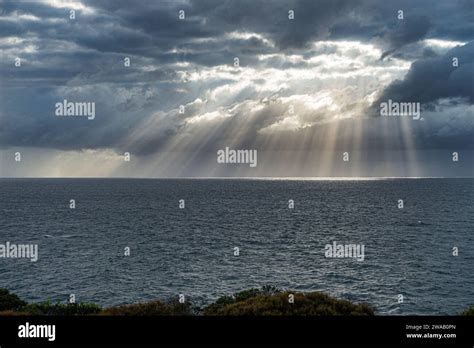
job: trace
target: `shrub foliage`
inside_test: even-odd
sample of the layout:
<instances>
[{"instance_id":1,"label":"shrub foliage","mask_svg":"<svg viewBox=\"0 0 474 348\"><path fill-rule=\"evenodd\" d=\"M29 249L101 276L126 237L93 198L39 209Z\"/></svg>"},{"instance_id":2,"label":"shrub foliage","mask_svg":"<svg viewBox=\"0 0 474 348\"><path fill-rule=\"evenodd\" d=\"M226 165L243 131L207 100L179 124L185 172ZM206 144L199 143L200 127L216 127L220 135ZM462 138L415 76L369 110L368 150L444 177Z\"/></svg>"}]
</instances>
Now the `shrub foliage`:
<instances>
[{"instance_id":1,"label":"shrub foliage","mask_svg":"<svg viewBox=\"0 0 474 348\"><path fill-rule=\"evenodd\" d=\"M267 290L253 289L238 293L233 296L226 296L219 299L214 303L204 308L203 314L213 316L324 316L347 315L374 315L374 310L369 306L365 304L354 304L346 300L335 299L329 296L319 292L302 293L286 291L276 291L268 292ZM294 297L294 303L289 303L289 296L291 293Z\"/></svg>"},{"instance_id":2,"label":"shrub foliage","mask_svg":"<svg viewBox=\"0 0 474 348\"><path fill-rule=\"evenodd\" d=\"M212 304L203 309L193 308L190 302L181 303L176 299L165 301L155 301L110 307L103 309L94 303L80 303L76 304L44 302L28 304L6 290L0 289L0 315L20 315L24 314L37 315L63 315L67 316L82 315L138 316L185 316L192 315L221 316L324 316L347 315L374 315L374 310L366 304L355 304L345 300L336 299L319 292L301 293L281 290L272 286L265 286L259 289L254 288L239 292L231 296L224 296L218 299ZM474 311L472 307L462 314L471 316ZM290 295L294 295L294 303L289 302Z\"/></svg>"},{"instance_id":3,"label":"shrub foliage","mask_svg":"<svg viewBox=\"0 0 474 348\"><path fill-rule=\"evenodd\" d=\"M17 295L13 294L11 294L8 290L4 289L0 289L0 311L14 311L27 304L26 303L26 302L21 300Z\"/></svg>"}]
</instances>

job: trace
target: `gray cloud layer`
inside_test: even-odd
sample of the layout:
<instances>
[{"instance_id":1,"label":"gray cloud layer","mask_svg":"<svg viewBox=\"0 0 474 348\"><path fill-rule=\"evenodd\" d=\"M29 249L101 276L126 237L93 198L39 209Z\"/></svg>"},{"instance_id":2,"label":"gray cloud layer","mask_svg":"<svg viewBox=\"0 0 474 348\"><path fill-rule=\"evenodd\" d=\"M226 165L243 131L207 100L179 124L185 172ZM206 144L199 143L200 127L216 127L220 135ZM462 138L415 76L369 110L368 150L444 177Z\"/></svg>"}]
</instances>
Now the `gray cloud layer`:
<instances>
[{"instance_id":1,"label":"gray cloud layer","mask_svg":"<svg viewBox=\"0 0 474 348\"><path fill-rule=\"evenodd\" d=\"M375 153L392 150L452 148L473 149L472 135L474 34L472 1L401 1L386 3L374 0L298 1L200 1L139 2L132 6L129 1L83 1L62 8L46 2L0 2L0 47L2 51L1 78L0 147L28 147L61 150L111 150L117 153L129 151L138 156L153 156L165 151L211 153L227 145L255 148L264 151L323 151L351 149L364 149ZM386 119L372 118L380 102L388 100L421 102L426 115L424 124L414 122L388 126ZM96 120L54 118L54 104L63 100L96 102ZM76 8L76 20L69 20L69 8ZM123 57L131 57L131 67L123 67ZM13 65L15 57L21 57L23 65L19 68ZM178 10L185 10L186 20L178 20ZM451 59L458 56L460 67L452 67ZM295 10L295 20L288 20L288 10ZM241 67L233 68L234 56L239 58ZM404 10L404 21L397 20L397 12ZM185 105L185 114L178 113L179 105Z\"/></svg>"}]
</instances>

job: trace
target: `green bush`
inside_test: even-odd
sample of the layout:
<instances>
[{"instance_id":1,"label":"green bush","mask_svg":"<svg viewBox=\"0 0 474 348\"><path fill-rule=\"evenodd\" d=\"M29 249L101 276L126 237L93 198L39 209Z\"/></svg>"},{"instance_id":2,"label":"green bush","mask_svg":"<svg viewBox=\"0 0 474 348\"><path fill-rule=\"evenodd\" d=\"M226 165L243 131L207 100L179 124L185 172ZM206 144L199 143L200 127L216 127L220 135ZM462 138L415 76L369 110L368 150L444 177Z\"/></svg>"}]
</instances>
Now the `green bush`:
<instances>
[{"instance_id":1,"label":"green bush","mask_svg":"<svg viewBox=\"0 0 474 348\"><path fill-rule=\"evenodd\" d=\"M18 311L28 313L32 315L62 315L66 316L98 314L102 309L101 307L95 304L91 303L62 303L58 302L53 304L50 300L45 302L28 304L21 307Z\"/></svg>"},{"instance_id":2,"label":"green bush","mask_svg":"<svg viewBox=\"0 0 474 348\"><path fill-rule=\"evenodd\" d=\"M6 311L17 310L21 307L27 304L26 303L26 302L21 300L17 295L9 293L9 291L5 289L0 289L0 311Z\"/></svg>"},{"instance_id":3,"label":"green bush","mask_svg":"<svg viewBox=\"0 0 474 348\"><path fill-rule=\"evenodd\" d=\"M254 288L239 292L231 296L224 296L202 310L192 307L190 302L181 303L176 299L165 301L156 301L111 307L103 309L98 305L91 303L80 303L76 304L43 302L28 304L6 290L0 290L0 315L63 315L68 316L83 315L138 316L186 316L190 315L229 316L324 316L347 315L374 315L374 310L366 304L354 304L346 300L336 299L319 292L303 293L284 291L272 286L265 286L260 289ZM474 315L474 307L470 307L462 315ZM294 303L289 303L289 294L294 294Z\"/></svg>"},{"instance_id":4,"label":"green bush","mask_svg":"<svg viewBox=\"0 0 474 348\"><path fill-rule=\"evenodd\" d=\"M171 300L167 302L164 302L156 300L156 301L111 307L105 309L101 311L100 315L121 316L181 316L194 315L190 302L181 303L177 300Z\"/></svg>"},{"instance_id":5,"label":"green bush","mask_svg":"<svg viewBox=\"0 0 474 348\"><path fill-rule=\"evenodd\" d=\"M461 315L468 316L474 316L474 306L471 306L469 307L461 313Z\"/></svg>"},{"instance_id":6,"label":"green bush","mask_svg":"<svg viewBox=\"0 0 474 348\"><path fill-rule=\"evenodd\" d=\"M374 315L374 310L366 304L354 304L346 300L335 299L322 293L316 292L309 293L283 292L278 291L268 292L265 290L251 289L251 290L237 294L232 297L227 296L219 299L213 304L203 309L203 315L214 316L310 316L360 315ZM294 294L294 303L289 303L288 299L290 294Z\"/></svg>"},{"instance_id":7,"label":"green bush","mask_svg":"<svg viewBox=\"0 0 474 348\"><path fill-rule=\"evenodd\" d=\"M217 299L215 303L209 306L215 306L219 307L221 306L243 301L259 295L268 295L268 296L277 294L282 292L282 290L276 287L272 286L263 286L261 289L253 288L236 293L231 296L223 296Z\"/></svg>"}]
</instances>

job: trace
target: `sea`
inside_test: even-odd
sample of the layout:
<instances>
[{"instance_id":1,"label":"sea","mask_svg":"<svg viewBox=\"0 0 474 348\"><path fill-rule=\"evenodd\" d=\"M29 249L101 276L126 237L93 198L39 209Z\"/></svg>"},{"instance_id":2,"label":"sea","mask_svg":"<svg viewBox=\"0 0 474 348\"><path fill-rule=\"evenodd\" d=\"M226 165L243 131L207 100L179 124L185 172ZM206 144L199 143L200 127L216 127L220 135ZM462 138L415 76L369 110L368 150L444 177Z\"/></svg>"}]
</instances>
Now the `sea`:
<instances>
[{"instance_id":1,"label":"sea","mask_svg":"<svg viewBox=\"0 0 474 348\"><path fill-rule=\"evenodd\" d=\"M51 301L66 302L73 293L77 302L92 302L105 306L173 298L182 294L196 306L205 306L221 296L251 288L269 285L292 291L320 291L332 296L370 305L381 315L455 315L474 303L474 179L460 178L323 180L306 179L0 179L0 243L38 244L38 260L34 262L25 258L0 258L0 288L5 288L30 302ZM349 257L327 257L326 247L334 243L364 245L364 260Z\"/></svg>"}]
</instances>

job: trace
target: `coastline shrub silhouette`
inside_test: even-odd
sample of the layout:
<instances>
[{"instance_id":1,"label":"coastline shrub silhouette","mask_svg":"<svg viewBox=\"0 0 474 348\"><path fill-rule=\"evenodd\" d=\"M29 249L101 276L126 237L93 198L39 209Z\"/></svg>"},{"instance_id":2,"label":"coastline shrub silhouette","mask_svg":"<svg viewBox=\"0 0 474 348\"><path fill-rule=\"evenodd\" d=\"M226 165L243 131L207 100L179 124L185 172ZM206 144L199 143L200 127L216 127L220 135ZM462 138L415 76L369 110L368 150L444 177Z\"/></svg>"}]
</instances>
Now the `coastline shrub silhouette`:
<instances>
[{"instance_id":1,"label":"coastline shrub silhouette","mask_svg":"<svg viewBox=\"0 0 474 348\"><path fill-rule=\"evenodd\" d=\"M215 303L205 308L207 308L215 305L220 306L227 305L238 302L244 301L253 297L260 295L268 296L275 295L282 292L282 290L276 287L267 285L260 288L253 288L241 291L231 296L227 295L221 297L217 299Z\"/></svg>"},{"instance_id":2,"label":"coastline shrub silhouette","mask_svg":"<svg viewBox=\"0 0 474 348\"><path fill-rule=\"evenodd\" d=\"M474 306L470 306L465 310L459 315L468 316L474 316Z\"/></svg>"},{"instance_id":3,"label":"coastline shrub silhouette","mask_svg":"<svg viewBox=\"0 0 474 348\"><path fill-rule=\"evenodd\" d=\"M165 302L158 300L147 302L110 307L101 311L100 315L119 316L187 316L195 314L190 302L181 303L176 299Z\"/></svg>"},{"instance_id":4,"label":"coastline shrub silhouette","mask_svg":"<svg viewBox=\"0 0 474 348\"><path fill-rule=\"evenodd\" d=\"M92 303L59 303L61 302L53 303L50 301L46 301L44 302L27 304L19 309L19 312L27 313L33 315L62 315L66 316L83 315L88 315L95 314L99 313L102 309L99 305Z\"/></svg>"},{"instance_id":5,"label":"coastline shrub silhouette","mask_svg":"<svg viewBox=\"0 0 474 348\"><path fill-rule=\"evenodd\" d=\"M213 303L201 309L192 306L191 302L180 303L176 298L166 301L158 300L133 304L127 304L105 308L93 303L80 303L76 304L44 302L28 304L6 290L0 291L0 301L1 315L63 315L67 316L82 315L129 316L190 316L194 315L217 316L325 316L348 315L374 315L374 309L366 304L355 304L347 300L333 298L323 293L317 292L304 293L288 291L284 291L273 286L265 286L259 289L253 288L236 293L231 296L222 296ZM463 315L474 315L474 306L463 312ZM289 303L289 294L294 294L294 303Z\"/></svg>"},{"instance_id":6,"label":"coastline shrub silhouette","mask_svg":"<svg viewBox=\"0 0 474 348\"><path fill-rule=\"evenodd\" d=\"M251 290L235 294L234 296L225 296L219 299L214 303L204 308L203 314L209 316L325 316L348 315L361 315L363 316L374 315L374 311L368 304L354 304L347 300L336 299L320 292L302 293L287 291L283 292L279 291L272 293L265 293L265 291L256 289ZM294 303L289 303L288 299L290 294L294 294Z\"/></svg>"},{"instance_id":7,"label":"coastline shrub silhouette","mask_svg":"<svg viewBox=\"0 0 474 348\"><path fill-rule=\"evenodd\" d=\"M0 288L0 311L15 311L17 310L21 307L27 304L26 302L22 300L16 295L11 293L6 289Z\"/></svg>"}]
</instances>

